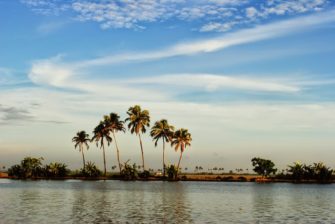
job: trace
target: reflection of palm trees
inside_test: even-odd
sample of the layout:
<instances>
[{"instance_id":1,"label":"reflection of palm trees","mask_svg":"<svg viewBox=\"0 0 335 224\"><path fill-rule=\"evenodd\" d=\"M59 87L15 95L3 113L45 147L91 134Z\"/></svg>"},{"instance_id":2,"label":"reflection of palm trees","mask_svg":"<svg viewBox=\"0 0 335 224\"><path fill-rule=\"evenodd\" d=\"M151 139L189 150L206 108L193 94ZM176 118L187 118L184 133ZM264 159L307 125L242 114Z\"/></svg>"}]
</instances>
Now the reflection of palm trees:
<instances>
[{"instance_id":1,"label":"reflection of palm trees","mask_svg":"<svg viewBox=\"0 0 335 224\"><path fill-rule=\"evenodd\" d=\"M160 210L159 214L163 217L158 217L158 222L167 223L171 222L172 223L193 223L191 215L191 209L188 205L186 194L187 194L187 190L183 183L177 182L172 183L161 183L161 187L160 191L161 199L160 204L153 206Z\"/></svg>"}]
</instances>

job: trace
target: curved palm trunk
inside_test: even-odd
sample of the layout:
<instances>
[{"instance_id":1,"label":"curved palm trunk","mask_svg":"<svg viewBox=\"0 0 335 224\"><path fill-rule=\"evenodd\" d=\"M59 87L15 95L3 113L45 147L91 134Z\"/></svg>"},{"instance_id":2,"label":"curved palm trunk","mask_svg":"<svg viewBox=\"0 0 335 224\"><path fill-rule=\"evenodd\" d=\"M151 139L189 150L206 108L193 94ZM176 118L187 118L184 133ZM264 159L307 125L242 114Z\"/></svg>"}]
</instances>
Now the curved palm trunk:
<instances>
[{"instance_id":1,"label":"curved palm trunk","mask_svg":"<svg viewBox=\"0 0 335 224\"><path fill-rule=\"evenodd\" d=\"M112 132L114 139L115 144L117 152L117 158L120 172L121 175L121 165L120 160L119 151L117 143L114 132L113 130Z\"/></svg>"},{"instance_id":2,"label":"curved palm trunk","mask_svg":"<svg viewBox=\"0 0 335 224\"><path fill-rule=\"evenodd\" d=\"M177 167L176 178L178 177L179 169L180 164L182 157L183 153L182 149L181 152L178 163Z\"/></svg>"},{"instance_id":3,"label":"curved palm trunk","mask_svg":"<svg viewBox=\"0 0 335 224\"><path fill-rule=\"evenodd\" d=\"M83 163L83 170L85 170L85 159L84 154L83 147L81 144L81 148Z\"/></svg>"},{"instance_id":4,"label":"curved palm trunk","mask_svg":"<svg viewBox=\"0 0 335 224\"><path fill-rule=\"evenodd\" d=\"M105 152L104 143L102 142L103 155L104 165L104 175L106 178L106 163Z\"/></svg>"},{"instance_id":5,"label":"curved palm trunk","mask_svg":"<svg viewBox=\"0 0 335 224\"><path fill-rule=\"evenodd\" d=\"M165 141L163 137L163 176L164 178L166 173L165 166Z\"/></svg>"},{"instance_id":6,"label":"curved palm trunk","mask_svg":"<svg viewBox=\"0 0 335 224\"><path fill-rule=\"evenodd\" d=\"M145 171L145 167L144 156L143 147L140 133L139 135L139 138L141 150L142 160L142 165L143 171Z\"/></svg>"}]
</instances>

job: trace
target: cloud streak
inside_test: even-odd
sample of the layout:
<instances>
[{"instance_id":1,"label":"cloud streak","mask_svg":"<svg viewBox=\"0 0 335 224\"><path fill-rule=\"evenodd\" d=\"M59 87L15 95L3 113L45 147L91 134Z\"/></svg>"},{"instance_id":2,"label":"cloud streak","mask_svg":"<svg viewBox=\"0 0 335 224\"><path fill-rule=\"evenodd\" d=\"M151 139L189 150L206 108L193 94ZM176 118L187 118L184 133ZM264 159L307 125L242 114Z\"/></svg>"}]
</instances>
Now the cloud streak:
<instances>
[{"instance_id":1,"label":"cloud streak","mask_svg":"<svg viewBox=\"0 0 335 224\"><path fill-rule=\"evenodd\" d=\"M290 93L299 92L300 88L297 86L286 84L257 79L244 78L227 76L222 75L204 74L175 74L173 75L167 75L151 77L144 77L139 79L126 81L127 83L146 84L172 85L177 86L199 88L203 90L211 92L222 89L231 89L250 90L254 91L275 92L285 92Z\"/></svg>"},{"instance_id":2,"label":"cloud streak","mask_svg":"<svg viewBox=\"0 0 335 224\"><path fill-rule=\"evenodd\" d=\"M329 24L335 21L335 10L312 15L273 23L265 25L260 25L253 28L245 29L224 35L220 37L216 38L180 43L161 50L147 52L133 53L114 55L78 62L73 64L73 66L78 67L97 66L113 64L155 60L178 56L185 56L203 53L208 53L218 51L230 47L254 42L286 36L312 29L317 28L324 24Z\"/></svg>"}]
</instances>

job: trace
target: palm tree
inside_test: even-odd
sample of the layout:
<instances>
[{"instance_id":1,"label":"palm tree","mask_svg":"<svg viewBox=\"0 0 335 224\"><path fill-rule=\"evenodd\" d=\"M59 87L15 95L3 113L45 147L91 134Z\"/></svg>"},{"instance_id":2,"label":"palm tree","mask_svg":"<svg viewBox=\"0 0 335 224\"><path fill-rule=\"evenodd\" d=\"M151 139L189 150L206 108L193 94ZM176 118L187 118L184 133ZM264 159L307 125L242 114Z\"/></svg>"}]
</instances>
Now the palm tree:
<instances>
[{"instance_id":1,"label":"palm tree","mask_svg":"<svg viewBox=\"0 0 335 224\"><path fill-rule=\"evenodd\" d=\"M151 132L150 134L153 139L154 141L155 139L155 146L157 146L158 140L161 139L162 139L163 143L163 177L165 177L165 142L167 142L171 141L172 135L173 135L174 127L168 124L168 121L164 119L161 120L156 122L155 122L154 126L151 128Z\"/></svg>"},{"instance_id":2,"label":"palm tree","mask_svg":"<svg viewBox=\"0 0 335 224\"><path fill-rule=\"evenodd\" d=\"M72 142L76 143L75 144L75 148L79 147L79 152L83 153L82 154L83 164L83 170L85 170L85 161L84 150L84 146L86 146L87 151L89 148L88 142L90 141L89 136L85 131L78 131L76 135L72 138Z\"/></svg>"},{"instance_id":3,"label":"palm tree","mask_svg":"<svg viewBox=\"0 0 335 224\"><path fill-rule=\"evenodd\" d=\"M121 131L125 132L124 123L124 121L121 121L119 115L115 113L110 113L110 115L105 115L104 118L105 128L112 132L117 152L117 158L119 166L120 173L121 175L121 166L120 159L119 150L116 139L115 134L115 132Z\"/></svg>"},{"instance_id":4,"label":"palm tree","mask_svg":"<svg viewBox=\"0 0 335 224\"><path fill-rule=\"evenodd\" d=\"M104 122L102 120L95 128L93 132L92 142L94 139L96 142L97 148L100 142L100 148L104 149L103 150L104 169L104 176L106 176L106 164L105 153L104 142L104 138L107 142L109 147L111 140L113 139L110 137L110 133L109 131L105 126Z\"/></svg>"},{"instance_id":5,"label":"palm tree","mask_svg":"<svg viewBox=\"0 0 335 224\"><path fill-rule=\"evenodd\" d=\"M177 151L180 147L180 155L177 167L177 173L178 175L179 168L183 153L187 146L191 146L191 140L192 142L191 134L187 131L189 130L185 129L182 128L173 133L173 137L171 142L171 146L175 146L175 151Z\"/></svg>"},{"instance_id":6,"label":"palm tree","mask_svg":"<svg viewBox=\"0 0 335 224\"><path fill-rule=\"evenodd\" d=\"M130 129L132 134L134 133L139 136L140 145L141 149L142 160L142 164L143 172L145 169L145 164L144 159L143 146L141 138L141 133L145 133L146 131L146 127L150 127L150 117L149 112L148 110L144 110L142 111L140 106L138 105L133 106L135 107L130 107L127 112L127 113L129 117L125 121L129 121L128 128L129 129Z\"/></svg>"}]
</instances>

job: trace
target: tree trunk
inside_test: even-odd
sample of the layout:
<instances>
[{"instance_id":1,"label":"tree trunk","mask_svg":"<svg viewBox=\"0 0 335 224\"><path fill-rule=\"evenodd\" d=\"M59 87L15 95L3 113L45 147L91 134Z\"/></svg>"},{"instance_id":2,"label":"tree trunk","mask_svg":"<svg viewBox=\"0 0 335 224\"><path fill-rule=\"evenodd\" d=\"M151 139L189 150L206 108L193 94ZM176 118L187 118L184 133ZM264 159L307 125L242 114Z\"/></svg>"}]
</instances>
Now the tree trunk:
<instances>
[{"instance_id":1,"label":"tree trunk","mask_svg":"<svg viewBox=\"0 0 335 224\"><path fill-rule=\"evenodd\" d=\"M165 141L163 137L163 176L164 178L166 173L165 166Z\"/></svg>"},{"instance_id":2,"label":"tree trunk","mask_svg":"<svg viewBox=\"0 0 335 224\"><path fill-rule=\"evenodd\" d=\"M181 151L178 163L177 168L176 179L178 176L180 163L182 158L183 153L182 149Z\"/></svg>"},{"instance_id":3,"label":"tree trunk","mask_svg":"<svg viewBox=\"0 0 335 224\"><path fill-rule=\"evenodd\" d=\"M142 162L142 166L144 172L145 170L145 165L144 158L143 147L140 133L139 135L139 139L141 148Z\"/></svg>"},{"instance_id":4,"label":"tree trunk","mask_svg":"<svg viewBox=\"0 0 335 224\"><path fill-rule=\"evenodd\" d=\"M83 150L83 146L81 144L81 148L83 163L83 169L85 172L85 159Z\"/></svg>"},{"instance_id":5,"label":"tree trunk","mask_svg":"<svg viewBox=\"0 0 335 224\"><path fill-rule=\"evenodd\" d=\"M113 130L112 132L114 139L115 144L117 152L117 158L119 166L120 173L121 175L121 165L120 160L119 151L117 143L114 132Z\"/></svg>"},{"instance_id":6,"label":"tree trunk","mask_svg":"<svg viewBox=\"0 0 335 224\"><path fill-rule=\"evenodd\" d=\"M106 165L105 152L104 144L102 142L103 153L104 167L104 175L106 178Z\"/></svg>"}]
</instances>

